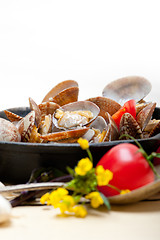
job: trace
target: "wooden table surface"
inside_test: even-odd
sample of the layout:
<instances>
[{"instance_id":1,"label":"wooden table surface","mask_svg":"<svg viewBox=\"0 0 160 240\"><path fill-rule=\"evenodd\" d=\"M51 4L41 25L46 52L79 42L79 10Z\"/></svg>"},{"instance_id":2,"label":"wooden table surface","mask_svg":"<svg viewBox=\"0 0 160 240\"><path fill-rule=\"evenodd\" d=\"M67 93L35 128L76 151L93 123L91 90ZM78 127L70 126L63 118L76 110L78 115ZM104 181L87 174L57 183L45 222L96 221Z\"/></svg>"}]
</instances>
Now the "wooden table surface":
<instances>
[{"instance_id":1,"label":"wooden table surface","mask_svg":"<svg viewBox=\"0 0 160 240\"><path fill-rule=\"evenodd\" d=\"M14 238L15 240L26 239L54 239L58 240L65 239L90 239L95 240L99 239L103 240L107 239L140 240L151 240L149 239L160 240L160 229L159 225L160 219L160 200L156 201L145 201L130 205L124 206L113 206L109 213L104 206L98 210L88 209L89 214L84 219L72 217L63 218L58 216L58 209L54 209L50 206L26 206L13 208L10 222L0 225L0 239L10 240Z\"/></svg>"}]
</instances>

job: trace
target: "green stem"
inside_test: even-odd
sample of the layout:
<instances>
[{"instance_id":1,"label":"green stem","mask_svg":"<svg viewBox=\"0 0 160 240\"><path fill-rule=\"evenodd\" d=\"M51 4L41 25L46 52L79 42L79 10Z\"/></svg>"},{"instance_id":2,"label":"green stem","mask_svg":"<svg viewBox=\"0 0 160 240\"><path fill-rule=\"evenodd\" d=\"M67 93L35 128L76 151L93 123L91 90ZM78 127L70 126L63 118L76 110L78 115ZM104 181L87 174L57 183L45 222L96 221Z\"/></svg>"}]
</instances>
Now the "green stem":
<instances>
[{"instance_id":1,"label":"green stem","mask_svg":"<svg viewBox=\"0 0 160 240\"><path fill-rule=\"evenodd\" d=\"M119 139L123 138L124 136L129 138L134 141L137 145L142 151L141 151L144 157L146 158L149 156L147 154L144 150L141 144L133 137L127 134L124 134L120 136Z\"/></svg>"},{"instance_id":2,"label":"green stem","mask_svg":"<svg viewBox=\"0 0 160 240\"><path fill-rule=\"evenodd\" d=\"M152 159L155 157L159 157L160 159L160 154L156 153L152 152L154 153L151 153L148 157L148 155L144 150L140 143L133 137L129 135L125 134L124 134L120 136L120 139L124 136L129 138L133 140L134 140L134 141L138 146L140 148L139 150L146 159L152 170L158 179L159 177L160 179L160 176L157 172L152 162Z\"/></svg>"},{"instance_id":3,"label":"green stem","mask_svg":"<svg viewBox=\"0 0 160 240\"><path fill-rule=\"evenodd\" d=\"M86 149L88 155L90 160L92 161L90 162L93 162L93 158L91 153L89 149L90 148Z\"/></svg>"},{"instance_id":4,"label":"green stem","mask_svg":"<svg viewBox=\"0 0 160 240\"><path fill-rule=\"evenodd\" d=\"M120 194L121 190L120 189L110 184L107 184L107 186L119 192Z\"/></svg>"},{"instance_id":5,"label":"green stem","mask_svg":"<svg viewBox=\"0 0 160 240\"><path fill-rule=\"evenodd\" d=\"M149 164L157 178L160 178L160 176L157 172L152 162L152 159L157 156L156 153L152 152L154 153L152 153L146 158Z\"/></svg>"}]
</instances>

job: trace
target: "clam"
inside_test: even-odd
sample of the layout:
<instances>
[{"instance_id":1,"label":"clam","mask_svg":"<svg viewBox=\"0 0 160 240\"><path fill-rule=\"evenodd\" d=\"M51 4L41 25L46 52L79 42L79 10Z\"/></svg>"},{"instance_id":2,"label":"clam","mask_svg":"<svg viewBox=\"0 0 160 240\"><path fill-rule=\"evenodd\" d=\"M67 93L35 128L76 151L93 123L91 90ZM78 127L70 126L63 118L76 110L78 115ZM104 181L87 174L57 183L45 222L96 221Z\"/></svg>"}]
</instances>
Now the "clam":
<instances>
[{"instance_id":1,"label":"clam","mask_svg":"<svg viewBox=\"0 0 160 240\"><path fill-rule=\"evenodd\" d=\"M155 109L156 105L156 103L150 103L140 111L137 116L137 121L142 130L143 131L149 122Z\"/></svg>"},{"instance_id":2,"label":"clam","mask_svg":"<svg viewBox=\"0 0 160 240\"><path fill-rule=\"evenodd\" d=\"M41 134L39 132L38 134L38 129L34 124L33 127L31 131L30 135L28 139L28 142L33 143L42 143L43 141L44 140L40 138Z\"/></svg>"},{"instance_id":3,"label":"clam","mask_svg":"<svg viewBox=\"0 0 160 240\"><path fill-rule=\"evenodd\" d=\"M44 102L38 105L38 106L41 112L41 120L44 120L45 116L50 114L53 115L57 108L58 109L60 107L59 105L53 102Z\"/></svg>"},{"instance_id":4,"label":"clam","mask_svg":"<svg viewBox=\"0 0 160 240\"><path fill-rule=\"evenodd\" d=\"M87 142L91 142L95 135L95 131L94 130L90 128L91 129L87 129L89 130L83 135L82 134L82 138L86 139L87 140L89 141Z\"/></svg>"},{"instance_id":5,"label":"clam","mask_svg":"<svg viewBox=\"0 0 160 240\"><path fill-rule=\"evenodd\" d=\"M90 124L90 130L94 131L94 135L91 137L93 138L92 142L104 142L105 140L106 135L107 131L108 128L107 123L103 117L99 116ZM89 132L85 133L88 134L88 133Z\"/></svg>"},{"instance_id":6,"label":"clam","mask_svg":"<svg viewBox=\"0 0 160 240\"><path fill-rule=\"evenodd\" d=\"M30 138L31 134L35 121L35 113L36 112L32 111L29 113L23 118L18 122L17 127L18 130L21 135L21 141L24 142L28 142Z\"/></svg>"},{"instance_id":7,"label":"clam","mask_svg":"<svg viewBox=\"0 0 160 240\"><path fill-rule=\"evenodd\" d=\"M154 136L160 133L160 121L157 122L157 123L152 129L149 134L149 138L150 137Z\"/></svg>"},{"instance_id":8,"label":"clam","mask_svg":"<svg viewBox=\"0 0 160 240\"><path fill-rule=\"evenodd\" d=\"M22 117L14 113L7 110L4 110L4 112L9 120L12 122L16 122L22 119Z\"/></svg>"},{"instance_id":9,"label":"clam","mask_svg":"<svg viewBox=\"0 0 160 240\"><path fill-rule=\"evenodd\" d=\"M11 122L5 119L1 118L0 119L0 141L4 141L19 142L21 141L21 137L19 132L15 125Z\"/></svg>"},{"instance_id":10,"label":"clam","mask_svg":"<svg viewBox=\"0 0 160 240\"><path fill-rule=\"evenodd\" d=\"M53 117L53 123L55 127L62 130L71 129L75 128L89 125L98 115L100 111L99 107L95 104L91 102L87 101L77 101L79 102L70 103L61 107L58 109L56 111Z\"/></svg>"},{"instance_id":11,"label":"clam","mask_svg":"<svg viewBox=\"0 0 160 240\"><path fill-rule=\"evenodd\" d=\"M105 119L108 124L108 135L107 133L105 141L110 141L117 140L119 137L119 131L117 126L115 122L111 116L108 112L106 112L105 117Z\"/></svg>"},{"instance_id":12,"label":"clam","mask_svg":"<svg viewBox=\"0 0 160 240\"><path fill-rule=\"evenodd\" d=\"M40 124L41 118L41 112L38 106L34 100L30 97L29 99L30 109L34 111L35 113L35 119L37 126Z\"/></svg>"},{"instance_id":13,"label":"clam","mask_svg":"<svg viewBox=\"0 0 160 240\"><path fill-rule=\"evenodd\" d=\"M137 122L134 118L130 113L124 113L121 119L120 124L120 136L124 134L130 135L131 136L135 138L136 139L137 139L143 138L143 135L140 127ZM127 137L123 137L123 139L128 139Z\"/></svg>"},{"instance_id":14,"label":"clam","mask_svg":"<svg viewBox=\"0 0 160 240\"><path fill-rule=\"evenodd\" d=\"M43 121L41 121L41 123L39 127L39 132L41 135L45 135L46 134L51 133L52 129L52 118L50 113L49 115L45 115L45 117Z\"/></svg>"},{"instance_id":15,"label":"clam","mask_svg":"<svg viewBox=\"0 0 160 240\"><path fill-rule=\"evenodd\" d=\"M88 127L85 127L81 128L65 131L49 133L50 134L43 135L39 138L44 139L42 140L52 142L67 143L65 142L70 143L77 142L77 140L85 134L89 129Z\"/></svg>"},{"instance_id":16,"label":"clam","mask_svg":"<svg viewBox=\"0 0 160 240\"><path fill-rule=\"evenodd\" d=\"M49 91L42 101L43 102L47 102L49 101L54 102L61 106L62 106L69 103L74 102L78 100L78 95L79 91L78 84L76 81L72 80L68 80L61 82L58 84L53 88Z\"/></svg>"},{"instance_id":17,"label":"clam","mask_svg":"<svg viewBox=\"0 0 160 240\"><path fill-rule=\"evenodd\" d=\"M137 103L136 106L136 115L138 115L138 113L150 103L147 102L143 102L145 103Z\"/></svg>"},{"instance_id":18,"label":"clam","mask_svg":"<svg viewBox=\"0 0 160 240\"><path fill-rule=\"evenodd\" d=\"M78 101L78 94L79 90L77 81L71 80L67 80L59 83L46 94L41 104L37 105L35 101L29 97L30 111L24 118L6 110L4 112L10 121L10 127L13 128L13 124L18 129L10 130L12 132L17 131L13 139L7 135L10 141L35 142L33 143L49 142L68 143L76 142L79 137L82 137L86 139L90 142L96 142L113 141L119 139L119 135L126 134L130 135L136 138L144 138L152 136L160 132L160 125L158 120L151 120L156 104L157 103L146 103L143 99L149 92L151 89L151 85L149 81L143 77L133 76L122 78L112 82L105 87L101 96L89 98L85 101ZM130 99L136 99L136 117L135 119L128 113L123 114L119 130L112 117L121 107L122 104ZM7 139L4 134L0 134L2 139ZM5 129L9 128L8 122L4 127Z\"/></svg>"},{"instance_id":19,"label":"clam","mask_svg":"<svg viewBox=\"0 0 160 240\"><path fill-rule=\"evenodd\" d=\"M107 84L103 90L102 95L105 97L110 98L122 105L127 101L131 99L133 99L137 102L144 98L151 90L151 83L145 78L138 76L127 76L129 77L124 77L111 82L112 83Z\"/></svg>"},{"instance_id":20,"label":"clam","mask_svg":"<svg viewBox=\"0 0 160 240\"><path fill-rule=\"evenodd\" d=\"M150 120L144 130L146 132L150 132L159 124L160 120L153 119L151 120Z\"/></svg>"},{"instance_id":21,"label":"clam","mask_svg":"<svg viewBox=\"0 0 160 240\"><path fill-rule=\"evenodd\" d=\"M112 115L116 112L121 108L121 105L115 101L109 98L103 97L99 96L101 97L90 98L86 100L94 103L100 108L100 111L99 116L101 116L105 118L105 113L107 112L111 115Z\"/></svg>"}]
</instances>

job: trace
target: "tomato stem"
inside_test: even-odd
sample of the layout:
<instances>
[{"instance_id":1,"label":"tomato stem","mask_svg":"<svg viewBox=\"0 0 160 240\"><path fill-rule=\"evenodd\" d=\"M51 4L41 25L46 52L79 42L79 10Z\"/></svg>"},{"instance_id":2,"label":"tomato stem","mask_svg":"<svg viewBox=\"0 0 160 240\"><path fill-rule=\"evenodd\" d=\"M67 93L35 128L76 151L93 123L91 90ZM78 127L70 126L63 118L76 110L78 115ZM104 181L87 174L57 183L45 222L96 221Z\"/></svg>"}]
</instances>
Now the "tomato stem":
<instances>
[{"instance_id":1,"label":"tomato stem","mask_svg":"<svg viewBox=\"0 0 160 240\"><path fill-rule=\"evenodd\" d=\"M140 143L133 137L127 134L122 134L124 135L121 135L119 139L120 139L125 136L126 137L130 138L130 139L134 140L134 142L138 145L139 149L139 153L140 151L145 158L150 166L152 170L158 179L159 177L160 179L160 176L157 172L152 162L151 162L154 157L159 157L160 159L160 154L153 152L149 155L147 154Z\"/></svg>"},{"instance_id":2,"label":"tomato stem","mask_svg":"<svg viewBox=\"0 0 160 240\"><path fill-rule=\"evenodd\" d=\"M107 186L119 192L120 194L121 190L120 189L110 184L107 184Z\"/></svg>"},{"instance_id":3,"label":"tomato stem","mask_svg":"<svg viewBox=\"0 0 160 240\"><path fill-rule=\"evenodd\" d=\"M160 176L157 172L152 162L152 159L155 157L159 157L160 159L160 154L158 154L154 152L152 152L147 158L147 160L149 164L157 178L160 178Z\"/></svg>"}]
</instances>

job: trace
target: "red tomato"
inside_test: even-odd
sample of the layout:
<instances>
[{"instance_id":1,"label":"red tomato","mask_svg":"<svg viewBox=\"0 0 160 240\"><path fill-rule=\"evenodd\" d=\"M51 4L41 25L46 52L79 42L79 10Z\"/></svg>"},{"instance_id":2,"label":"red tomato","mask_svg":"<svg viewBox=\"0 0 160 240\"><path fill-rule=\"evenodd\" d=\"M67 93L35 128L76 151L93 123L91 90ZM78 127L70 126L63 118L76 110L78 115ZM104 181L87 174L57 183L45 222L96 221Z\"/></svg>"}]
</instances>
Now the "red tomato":
<instances>
[{"instance_id":1,"label":"red tomato","mask_svg":"<svg viewBox=\"0 0 160 240\"><path fill-rule=\"evenodd\" d=\"M100 160L97 165L102 165L104 169L108 169L113 172L113 179L108 183L120 189L121 190L125 190L127 189L132 190L138 188L147 184L154 181L154 174L147 161L140 152L136 152L140 149L138 147L132 144L128 143L122 143L118 145L117 145L108 151ZM101 192L106 196L111 196L119 194L119 192L107 186L98 186L98 190Z\"/></svg>"},{"instance_id":2,"label":"red tomato","mask_svg":"<svg viewBox=\"0 0 160 240\"><path fill-rule=\"evenodd\" d=\"M124 104L124 108L125 107L127 112L131 114L135 119L136 117L136 104L135 100L132 99L128 101Z\"/></svg>"},{"instance_id":3,"label":"red tomato","mask_svg":"<svg viewBox=\"0 0 160 240\"><path fill-rule=\"evenodd\" d=\"M120 121L123 114L127 112L127 111L125 107L121 107L123 108L120 108L117 112L112 115L112 117L114 120L119 130Z\"/></svg>"},{"instance_id":4,"label":"red tomato","mask_svg":"<svg viewBox=\"0 0 160 240\"><path fill-rule=\"evenodd\" d=\"M119 129L119 127L121 118L123 114L127 112L131 114L135 119L136 117L136 104L135 100L132 99L132 100L127 101L123 106L123 107L119 109L116 113L112 115L112 117L116 123Z\"/></svg>"}]
</instances>

